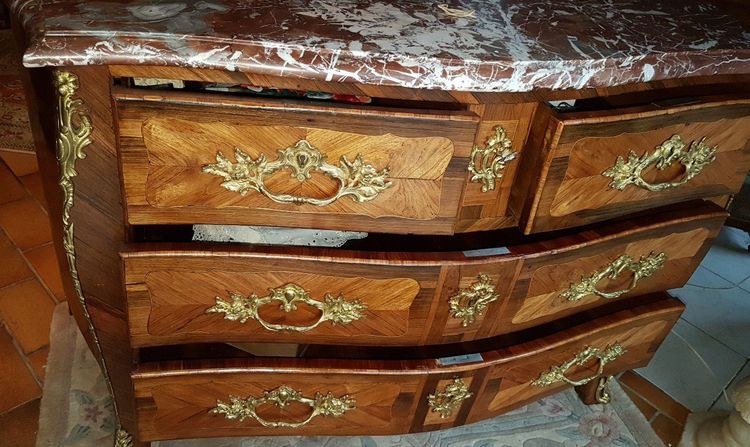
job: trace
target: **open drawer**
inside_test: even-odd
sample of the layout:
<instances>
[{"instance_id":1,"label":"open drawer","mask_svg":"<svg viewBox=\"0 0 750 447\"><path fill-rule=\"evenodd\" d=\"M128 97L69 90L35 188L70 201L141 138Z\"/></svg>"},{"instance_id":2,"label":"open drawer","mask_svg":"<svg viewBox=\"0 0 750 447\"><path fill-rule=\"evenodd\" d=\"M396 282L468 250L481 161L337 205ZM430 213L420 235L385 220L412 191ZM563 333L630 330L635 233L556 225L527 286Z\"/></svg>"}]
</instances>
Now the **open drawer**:
<instances>
[{"instance_id":1,"label":"open drawer","mask_svg":"<svg viewBox=\"0 0 750 447\"><path fill-rule=\"evenodd\" d=\"M358 345L428 345L481 339L524 329L609 303L684 285L703 258L727 214L714 204L699 202L643 218L633 219L580 232L573 231L547 238L520 238L522 242L487 250L513 238L502 232L440 238L427 238L374 235L357 242L358 250L269 246L217 245L198 243L163 245L130 245L123 258L131 342L134 347L203 342L263 342ZM418 247L444 251L409 251Z\"/></svg>"},{"instance_id":2,"label":"open drawer","mask_svg":"<svg viewBox=\"0 0 750 447\"><path fill-rule=\"evenodd\" d=\"M650 105L620 109L585 112L541 112L536 145L541 146L530 148L521 170L536 179L529 181L528 195L520 212L521 226L526 234L571 227L601 221L647 209L687 200L733 194L739 190L750 167L750 99L709 97L678 105Z\"/></svg>"},{"instance_id":3,"label":"open drawer","mask_svg":"<svg viewBox=\"0 0 750 447\"><path fill-rule=\"evenodd\" d=\"M625 370L645 366L683 310L682 304L664 294L642 296L642 305L603 316L585 315L576 319L553 324L523 336L498 338L479 344L462 344L459 352L451 352L456 346L427 350L395 348L362 353L366 358L345 358L352 355L346 348L318 349L315 358L259 358L164 361L141 364L132 375L136 398L139 438L144 441L183 438L277 435L380 435L435 430L479 421L508 411L574 384L584 384ZM461 362L444 356L463 354Z\"/></svg>"},{"instance_id":4,"label":"open drawer","mask_svg":"<svg viewBox=\"0 0 750 447\"><path fill-rule=\"evenodd\" d=\"M163 92L159 100L120 89L117 98L119 129L118 137L128 221L132 224L167 224L184 223L265 225L369 231L376 227L379 232L452 234L464 189L469 181L469 159L480 117L466 110L439 110L329 104Z\"/></svg>"}]
</instances>

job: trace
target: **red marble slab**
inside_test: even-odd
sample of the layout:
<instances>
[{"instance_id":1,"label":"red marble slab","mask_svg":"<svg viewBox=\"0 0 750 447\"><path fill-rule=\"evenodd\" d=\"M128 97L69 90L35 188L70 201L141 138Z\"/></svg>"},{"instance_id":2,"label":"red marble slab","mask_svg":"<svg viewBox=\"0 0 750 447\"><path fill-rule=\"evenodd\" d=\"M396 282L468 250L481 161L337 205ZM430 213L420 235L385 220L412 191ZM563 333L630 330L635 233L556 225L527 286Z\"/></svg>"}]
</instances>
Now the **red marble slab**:
<instances>
[{"instance_id":1,"label":"red marble slab","mask_svg":"<svg viewBox=\"0 0 750 447\"><path fill-rule=\"evenodd\" d=\"M523 92L541 88L562 89L612 86L645 81L722 74L750 74L750 20L731 9L728 2L669 0L500 0L466 0L449 2L449 6L473 15L455 18L438 7L438 2L397 0L312 0L223 0L151 1L15 0L13 10L30 37L23 61L27 67L98 64L140 64L216 68L329 81L466 91Z\"/></svg>"}]
</instances>

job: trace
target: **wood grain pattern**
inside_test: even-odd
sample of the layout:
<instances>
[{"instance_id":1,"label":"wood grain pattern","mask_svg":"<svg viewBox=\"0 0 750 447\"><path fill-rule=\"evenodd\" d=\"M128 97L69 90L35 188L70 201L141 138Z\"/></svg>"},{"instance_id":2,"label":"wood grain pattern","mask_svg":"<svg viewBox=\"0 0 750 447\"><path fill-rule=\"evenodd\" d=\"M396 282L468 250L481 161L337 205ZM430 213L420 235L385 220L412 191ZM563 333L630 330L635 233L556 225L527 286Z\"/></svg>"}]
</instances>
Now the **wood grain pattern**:
<instances>
[{"instance_id":1,"label":"wood grain pattern","mask_svg":"<svg viewBox=\"0 0 750 447\"><path fill-rule=\"evenodd\" d=\"M510 105L486 104L472 106L468 108L479 115L481 119L474 144L480 147L484 147L489 136L493 134L494 127L501 126L507 133L507 137L511 140L513 149L517 154L516 159L509 163L503 171L502 178L498 180L494 190L483 192L481 182L470 182L466 185L461 208L455 231L460 232L480 231L506 227L501 221L505 220L515 223L515 217L509 212L508 205L511 191L517 179L519 160L526 155L523 151L526 146L526 141L531 125L531 119L538 104L532 103Z\"/></svg>"},{"instance_id":2,"label":"wood grain pattern","mask_svg":"<svg viewBox=\"0 0 750 447\"><path fill-rule=\"evenodd\" d=\"M33 128L38 131L35 136L41 171L54 230L54 239L60 262L63 282L72 314L97 359L109 372L119 415L119 424L130 433L137 433L132 384L129 373L133 360L132 351L129 344L118 250L125 240L124 218L120 198L119 174L113 129L113 117L109 92L111 81L108 70L103 67L80 67L67 70L77 75L80 87L75 96L82 100L93 125L92 143L85 148L86 158L79 160L76 165L74 206L71 213L75 228L75 246L76 262L81 288L86 299L85 305L91 318L101 351L97 347L72 283L67 260L63 249L62 208L63 198L57 180L60 174L55 158L55 141L57 137L56 112L50 70L42 69L28 71L33 83L26 91L35 104L30 115Z\"/></svg>"},{"instance_id":3,"label":"wood grain pattern","mask_svg":"<svg viewBox=\"0 0 750 447\"><path fill-rule=\"evenodd\" d=\"M539 338L528 338L514 345L500 346L480 353L484 361L462 365L444 366L435 358L401 361L329 359L264 359L184 361L143 364L133 373L139 411L140 438L147 441L178 438L228 436L293 435L303 433L307 435L376 435L428 431L474 422L488 418L560 390L564 383L542 388L530 383L554 365L564 362L587 346L602 347L618 342L626 349L626 354L606 366L605 375L646 364L684 307L674 299L663 297L648 304L619 312ZM220 401L231 395L243 397L258 396L282 385L291 386L309 397L317 392L351 396L357 405L339 417L317 416L302 429L280 428L264 428L252 419L234 421L208 412ZM473 395L462 403L451 417L444 419L434 417L427 404L427 395L443 389L445 382L457 377L465 381ZM292 405L282 410L267 403L258 410L269 420L296 421L304 419L311 410L306 406ZM569 372L573 379L589 377L598 365L593 363Z\"/></svg>"},{"instance_id":4,"label":"wood grain pattern","mask_svg":"<svg viewBox=\"0 0 750 447\"><path fill-rule=\"evenodd\" d=\"M394 243L369 251L280 247L131 244L130 224L235 223L437 235L508 227L519 221L526 234L586 224L689 199L725 196L736 190L750 165L750 105L748 76L705 77L589 90L511 94L452 92L325 82L175 67L114 66L70 68L80 79L79 97L85 101L94 126L93 142L76 168L75 245L82 288L112 382L121 425L140 437L136 445L159 439L230 435L296 434L300 431L264 429L252 421L236 422L207 414L209 409L232 394L248 397L287 383L308 395L326 391L351 394L359 405L342 418L315 418L304 434L387 434L433 430L485 419L560 390L560 386L537 388L529 385L540 373L572 357L584 347L623 343L627 354L607 368L607 374L645 365L679 314L681 306L673 300L647 293L683 285L706 253L726 214L716 207L698 202L583 230L529 238L508 247L508 255L471 257L461 252L407 252ZM388 190L385 203L342 203L331 211L264 203L253 196L242 198L218 188L219 179L194 173L221 149L229 156L234 147L266 156L305 137L326 152L331 163L359 152L378 168L390 166L400 186ZM299 283L317 300L331 292L367 303L366 317L347 325L324 324L305 333L273 333L252 321L241 324L204 311L228 291L260 294L289 282ZM619 155L652 149L677 132L688 142L707 136L707 143L720 146L716 162L685 187L661 193L607 190L608 179L600 175ZM387 107L246 98L224 95L127 89L113 85L112 76L136 76L237 83L388 98ZM617 301L588 297L574 303L560 298L560 291L623 254L636 257L663 250L669 259L663 268ZM330 344L331 357L139 362L148 349L190 349L184 343ZM54 150L56 134L49 70L30 70L30 112L50 210L59 236L60 199ZM519 154L493 192L481 194L479 184L469 182L467 167L472 146L483 143L497 124L507 129ZM449 312L448 299L477 282L480 273L488 275L499 297L467 328ZM447 386L456 376L465 380L473 396L445 420L428 409L426 396ZM541 101L630 93L637 94L610 99L612 110L563 114L552 111ZM273 323L308 325L319 313L306 305L289 314L269 304L260 313ZM280 176L269 183L275 188L317 196L330 194L332 185L317 177L301 186ZM622 108L631 104L695 94L695 86L701 86L701 94L731 94L682 106ZM453 354L445 344L462 353L481 343L482 363L442 366L436 357ZM307 407L291 405L283 411L267 406L260 410L267 419L298 420L306 416ZM601 282L607 291L626 287L629 276ZM81 305L73 300L70 307L80 327L86 328ZM382 350L368 359L354 359L353 350L369 356L368 346ZM595 370L593 363L571 373L581 379ZM394 353L415 346L413 357ZM486 247L508 242L487 237ZM290 344L285 354L307 352ZM64 279L70 297L74 296L69 278Z\"/></svg>"},{"instance_id":5,"label":"wood grain pattern","mask_svg":"<svg viewBox=\"0 0 750 447\"><path fill-rule=\"evenodd\" d=\"M570 286L626 253L636 259L654 253L666 253L667 261L662 268L619 299L682 286L697 267L720 228L727 214L711 203L590 231L509 247L509 254L472 258L458 252L419 253L398 251L398 246L388 247L394 252L370 252L333 249L275 247L210 249L194 243L167 249L144 245L132 245L123 253L132 344L139 346L216 341L311 343L377 345L423 345L474 340L524 329L592 308L607 305L609 301L593 295L573 302L559 296ZM218 295L225 296L230 292L264 295L267 290L295 282L320 299L326 294L362 300L370 306L363 319L344 325L323 325L306 332L272 332L253 321L242 323L225 320L222 314L204 314ZM488 275L498 297L472 325L464 326L462 320L452 315L448 299L477 282L480 274ZM280 324L308 325L317 320L319 313L307 307L288 314L269 305L264 317ZM619 278L601 281L600 289L617 290L627 287L632 275L623 273Z\"/></svg>"},{"instance_id":6,"label":"wood grain pattern","mask_svg":"<svg viewBox=\"0 0 750 447\"><path fill-rule=\"evenodd\" d=\"M502 373L490 370L488 381L500 380L499 390L493 397L490 393L482 395L482 399L486 404L490 412L506 412L521 404L529 403L538 399L539 393L538 389L527 385L530 378L529 371L547 372L552 365L559 365L576 356L584 346L571 344L562 349L549 349L545 355L532 357L511 367ZM643 358L649 359L672 326L672 322L661 320L652 320L639 325L623 328L619 331L603 334L593 340L587 341L584 345L603 349L615 343L619 343L627 351L623 357L627 358L619 358L613 363L618 364L634 359ZM570 379L577 380L592 376L595 372L598 362L591 362L591 364L571 374L566 374ZM559 390L566 387L565 383L559 382L546 388ZM538 375L530 377L536 379Z\"/></svg>"},{"instance_id":7,"label":"wood grain pattern","mask_svg":"<svg viewBox=\"0 0 750 447\"><path fill-rule=\"evenodd\" d=\"M592 257L579 251L574 258L567 258L555 253L554 260L549 256L544 256L525 263L519 281L528 283L523 303L518 307L511 320L513 324L520 324L551 315L561 316L575 309L579 310L589 304L605 299L592 294L576 302L571 302L561 295L569 286L605 267L621 256L627 255L636 260L649 255L662 253L666 254L667 260L664 266L651 276L640 281L633 290L622 296L633 296L673 288L665 283L685 283L695 269L702 258L699 254L717 234L720 227L720 222L716 222L709 228L687 229L676 226L660 234L652 234L650 238L627 243L622 240L609 250L602 246ZM614 291L627 289L631 285L632 273L625 273L616 278L606 278L597 285L601 290ZM519 285L519 295L526 287Z\"/></svg>"},{"instance_id":8,"label":"wood grain pattern","mask_svg":"<svg viewBox=\"0 0 750 447\"><path fill-rule=\"evenodd\" d=\"M362 265L316 260L270 257L266 259L244 259L229 253L222 255L196 252L192 257L148 255L141 257L134 252L125 254L126 285L129 297L132 342L137 346L143 346L196 341L229 341L240 342L257 341L303 343L308 342L358 344L398 344L408 340L418 344L423 335L425 322L434 298L439 267L409 267ZM223 314L205 314L206 310L214 305L217 295L226 299L229 292L265 296L270 288L277 288L293 282L308 291L313 299L321 302L326 294L342 295L349 300L359 300L367 306L362 318L346 325L327 323L306 332L276 332L265 329L255 319L242 323L226 320ZM320 312L310 306L300 305L295 311L287 313L278 308L278 303L260 309L264 320L280 324L307 326L318 320Z\"/></svg>"},{"instance_id":9,"label":"wood grain pattern","mask_svg":"<svg viewBox=\"0 0 750 447\"><path fill-rule=\"evenodd\" d=\"M585 112L554 115L549 121L536 169L541 169L541 179L526 206L521 220L525 233L563 228L600 221L661 205L698 198L706 198L734 193L738 190L750 166L750 99L702 99L693 104L670 107L647 106L631 109L600 112ZM632 185L620 190L610 187L611 178L602 173L614 165L618 155L626 159L631 150L639 156L648 153L674 135L680 135L687 145L706 136L705 144L718 147L715 161L706 166L700 174L680 187L657 192L652 192ZM652 168L644 173L652 183L677 180L682 174L679 163L673 163L673 168L658 173Z\"/></svg>"},{"instance_id":10,"label":"wood grain pattern","mask_svg":"<svg viewBox=\"0 0 750 447\"><path fill-rule=\"evenodd\" d=\"M293 226L314 223L316 227L367 230L376 224L379 231L451 233L467 176L468 155L474 140L477 116L463 112L338 109L327 106L316 107L306 104L293 107L288 104L243 99L241 112L237 107L220 109L214 100L212 108L176 105L180 97L173 95L170 103L119 100L119 138L129 223L138 224L199 222ZM201 172L202 166L214 162L218 150L231 157L235 146L254 157L264 154L270 160L277 159L277 151L305 138L324 153L333 165L344 155L352 161L359 153L379 170L390 166L393 186L380 193L374 200L360 203L345 197L326 206L279 204L253 191L244 197L221 187L222 178ZM336 182L319 173L303 183L280 171L269 179L268 190L310 197L330 197L336 192Z\"/></svg>"},{"instance_id":11,"label":"wood grain pattern","mask_svg":"<svg viewBox=\"0 0 750 447\"><path fill-rule=\"evenodd\" d=\"M345 132L285 126L233 126L222 123L199 124L184 120L152 118L146 121L143 128L143 137L149 160L148 175L144 189L147 205L156 208L189 207L193 209L204 207L218 209L272 209L305 213L358 214L376 218L386 216L422 220L436 218L440 209L442 178L454 152L453 144L446 138L403 138L392 135L370 136ZM234 147L239 148L256 160L260 155L271 161L279 158L278 150L293 146L300 140L305 140L323 152L331 164L337 165L342 156L352 161L360 154L366 154L364 160L379 170L390 168L389 180L394 186L383 191L372 201L361 204L346 197L326 206L279 204L254 191L245 196L221 187L223 179L201 171L202 167L216 162L216 155L219 151L234 161ZM321 173L313 173L311 179L299 182L287 170L267 177L266 186L273 193L282 193L305 197L330 197L336 194L339 184ZM133 221L138 219L139 213L131 213Z\"/></svg>"},{"instance_id":12,"label":"wood grain pattern","mask_svg":"<svg viewBox=\"0 0 750 447\"><path fill-rule=\"evenodd\" d=\"M53 98L56 94L53 83L51 70L22 70L20 74L24 84L24 91L27 102L31 128L35 145L35 150L41 176L47 210L50 218L56 257L66 297L76 297L76 292L69 271L69 266L63 245L63 233L62 212L64 200L64 195L58 183L60 177L56 151L57 126L56 121L56 105L54 101L41 101L37 98ZM79 327L88 328L82 305L77 299L73 299L68 302L69 309ZM82 333L89 347L95 349L93 337L90 331L84 329ZM21 30L13 28L18 42L22 43L25 39Z\"/></svg>"},{"instance_id":13,"label":"wood grain pattern","mask_svg":"<svg viewBox=\"0 0 750 447\"><path fill-rule=\"evenodd\" d=\"M329 335L333 338L346 338L364 331L374 336L398 336L406 334L409 324L409 310L420 289L416 281L408 278L372 279L358 277L346 278L325 275L318 272L304 273L292 271L254 272L247 270L240 274L215 270L203 273L165 271L161 270L147 274L145 285L153 306L148 323L148 332L155 335L168 335L181 332L200 332L211 333L236 330L239 324L249 325L245 333L264 331L256 322L239 323L226 320L217 321L214 315L205 314L206 308L214 304L214 298L230 301L228 292L240 293L245 296L255 294L260 297L268 295L270 290L291 283L303 288L315 301L322 302L325 296L341 297L350 302L356 300L367 306L361 319L349 324L328 323L316 332ZM265 322L303 327L313 325L320 317L322 312L308 305L298 303L295 310L285 312L278 301L260 308L260 316ZM189 290L177 285L182 282L190 284ZM194 310L186 315L189 306Z\"/></svg>"},{"instance_id":14,"label":"wood grain pattern","mask_svg":"<svg viewBox=\"0 0 750 447\"><path fill-rule=\"evenodd\" d=\"M134 410L133 386L128 373L134 362L133 352L127 338L127 324L124 293L122 285L121 266L118 260L118 250L125 242L127 235L122 204L115 136L113 130L116 120L113 113L110 91L111 80L105 67L82 67L72 71L78 76L80 85L78 95L88 107L93 127L92 144L86 148L86 158L76 164L77 175L75 179L76 191L75 205L72 211L75 233L76 262L82 289L103 353L102 363L106 365L114 391L121 426L130 433L137 432Z\"/></svg>"}]
</instances>

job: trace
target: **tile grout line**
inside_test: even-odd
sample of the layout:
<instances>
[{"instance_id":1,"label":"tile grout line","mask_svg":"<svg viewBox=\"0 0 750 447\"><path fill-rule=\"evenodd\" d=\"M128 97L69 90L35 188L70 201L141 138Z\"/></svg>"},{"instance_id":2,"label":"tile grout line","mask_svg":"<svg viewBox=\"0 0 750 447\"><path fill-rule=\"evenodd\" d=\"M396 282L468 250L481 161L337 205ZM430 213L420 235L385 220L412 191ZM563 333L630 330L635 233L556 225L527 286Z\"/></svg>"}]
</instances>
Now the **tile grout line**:
<instances>
[{"instance_id":1,"label":"tile grout line","mask_svg":"<svg viewBox=\"0 0 750 447\"><path fill-rule=\"evenodd\" d=\"M664 413L657 411L652 418L648 422L649 425L654 431L656 435L666 446L671 447L674 445L666 439L662 438L662 436L657 433L653 426L653 422L660 416L663 416L674 422L684 431L685 424L682 424L676 421Z\"/></svg>"},{"instance_id":2,"label":"tile grout line","mask_svg":"<svg viewBox=\"0 0 750 447\"><path fill-rule=\"evenodd\" d=\"M750 364L750 359L746 359L742 366L738 369L729 381L726 386L723 386L722 389L718 395L713 401L709 407L708 411L711 411L711 408L719 402L724 396L728 388L732 383L737 378L744 368ZM732 406L732 402L728 402L729 405ZM727 395L728 398L728 392Z\"/></svg>"},{"instance_id":3,"label":"tile grout line","mask_svg":"<svg viewBox=\"0 0 750 447\"><path fill-rule=\"evenodd\" d=\"M712 340L731 351L733 353L738 355L743 358L748 358L742 353L738 352L734 349L712 335L696 325L680 316L680 320L687 324L691 326L698 331L704 334ZM718 378L712 369L708 369L714 377ZM673 328L670 333L674 331ZM689 347L693 345L688 344Z\"/></svg>"},{"instance_id":4,"label":"tile grout line","mask_svg":"<svg viewBox=\"0 0 750 447\"><path fill-rule=\"evenodd\" d=\"M733 281L729 279L714 271L710 268L706 266L701 263L700 266L701 266L713 274L717 276L723 280L729 282L733 287L731 288L737 288L742 281L740 281L740 283L736 283ZM703 288L704 287L694 285L694 287L699 287ZM711 287L707 287L708 289L712 289Z\"/></svg>"},{"instance_id":5,"label":"tile grout line","mask_svg":"<svg viewBox=\"0 0 750 447\"><path fill-rule=\"evenodd\" d=\"M56 305L62 302L52 291L35 267L29 260L26 255L27 252L41 248L51 244L54 245L54 241L50 241L22 250L16 244L10 237L5 229L1 227L0 228L6 235L21 256L24 260L26 264L33 273L49 296L51 297L54 304ZM22 176L18 176L10 170L12 174L25 191L28 196L8 202L9 203L25 199L30 196L40 207L47 217L49 218L49 213L47 209L46 204L41 202L21 178ZM32 175L37 174L40 172L38 171L26 175ZM8 286L3 286L1 289Z\"/></svg>"},{"instance_id":6,"label":"tile grout line","mask_svg":"<svg viewBox=\"0 0 750 447\"><path fill-rule=\"evenodd\" d=\"M750 293L750 290L746 289L742 286L746 281L750 280L750 274L749 276L743 279L738 285L738 287L742 290L747 292ZM748 255L750 258L750 253Z\"/></svg>"},{"instance_id":7,"label":"tile grout line","mask_svg":"<svg viewBox=\"0 0 750 447\"><path fill-rule=\"evenodd\" d=\"M6 229L0 226L0 230L5 234L18 255L20 255L31 272L31 276L7 285L0 288L0 291L35 280L42 286L45 292L56 306L58 303L56 298L39 274L36 269L27 258L25 254L16 244L8 234ZM34 380L40 388L40 393L43 388L43 382L30 361L28 357L49 345L49 339L47 344L27 354L22 349L14 333L3 318L0 315L0 324L9 336L16 351L31 374ZM30 250L52 243L52 241L30 248ZM41 395L36 398L41 398Z\"/></svg>"},{"instance_id":8,"label":"tile grout line","mask_svg":"<svg viewBox=\"0 0 750 447\"><path fill-rule=\"evenodd\" d=\"M36 274L31 276L23 279L7 285L0 287L0 292L4 291L6 289L25 283L31 281L37 280Z\"/></svg>"},{"instance_id":9,"label":"tile grout line","mask_svg":"<svg viewBox=\"0 0 750 447\"><path fill-rule=\"evenodd\" d=\"M651 421L659 412L658 408L654 405L647 399L639 393L627 385L623 384L618 381L628 397L630 397L629 394L631 393L638 397L654 409L654 415L652 415L651 419L646 419L649 425ZM645 417L642 410L636 405L636 407L641 414Z\"/></svg>"},{"instance_id":10,"label":"tile grout line","mask_svg":"<svg viewBox=\"0 0 750 447\"><path fill-rule=\"evenodd\" d=\"M9 415L13 412L28 404L37 400L41 401L41 395L39 396L31 399L8 409L1 413L0 412L0 416L4 416Z\"/></svg>"},{"instance_id":11,"label":"tile grout line","mask_svg":"<svg viewBox=\"0 0 750 447\"><path fill-rule=\"evenodd\" d=\"M750 275L747 276L740 281L736 283L730 279L726 278L720 273L713 270L706 265L704 265L705 257L700 266L736 287L738 287L745 281L750 279ZM746 248L744 248L737 253L739 254L750 255L750 253L748 253ZM728 247L722 247L727 249L729 251L733 251Z\"/></svg>"},{"instance_id":12,"label":"tile grout line","mask_svg":"<svg viewBox=\"0 0 750 447\"><path fill-rule=\"evenodd\" d=\"M639 397L651 406L655 411L655 413L649 421L649 423L656 418L656 416L660 414L666 417L679 425L684 426L684 423L682 423L676 419L671 415L665 412L650 399L638 392L629 387L626 386L632 393ZM683 405L678 402L667 393L648 381L648 380L642 377L641 378L657 390L662 393L669 398L674 402L684 407Z\"/></svg>"},{"instance_id":13,"label":"tile grout line","mask_svg":"<svg viewBox=\"0 0 750 447\"><path fill-rule=\"evenodd\" d=\"M654 414L649 418L646 419L639 407L638 410L644 417L647 421L648 425L653 429L652 425L653 423L659 415L663 415L679 425L684 427L684 424L681 424L673 418L669 416L664 413L655 405L647 398L627 385L623 384L621 386L627 390L625 395L629 394L628 391L639 397L641 399L654 409ZM663 442L667 442L665 441L662 439ZM642 380L646 380L645 378ZM658 438L661 439L661 437Z\"/></svg>"},{"instance_id":14,"label":"tile grout line","mask_svg":"<svg viewBox=\"0 0 750 447\"><path fill-rule=\"evenodd\" d=\"M650 425L651 425L658 415L659 416L661 413L657 409L650 419L648 419L649 426Z\"/></svg>"},{"instance_id":15,"label":"tile grout line","mask_svg":"<svg viewBox=\"0 0 750 447\"><path fill-rule=\"evenodd\" d=\"M4 228L0 227L0 231L4 232L17 252L22 258L29 269L32 273L32 277L25 278L7 285L0 287L0 291L10 287L33 279L37 279L51 299L55 305L59 304L60 302L51 290L33 264L29 260L26 255L27 252L41 248L54 243L53 240L30 248L24 251L20 249L10 238Z\"/></svg>"},{"instance_id":16,"label":"tile grout line","mask_svg":"<svg viewBox=\"0 0 750 447\"><path fill-rule=\"evenodd\" d=\"M49 241L26 249L24 250L18 249L24 254L30 251L31 251L45 247L49 245L54 245L54 241Z\"/></svg>"},{"instance_id":17,"label":"tile grout line","mask_svg":"<svg viewBox=\"0 0 750 447\"><path fill-rule=\"evenodd\" d=\"M37 374L35 370L29 361L27 356L24 352L17 340L15 336L8 326L4 320L0 320L2 327L6 332L8 334L15 349L21 358L24 364L31 374L34 380L40 388L40 395L34 398L40 398L43 390L43 382ZM35 352L42 348L39 348L33 352Z\"/></svg>"},{"instance_id":18,"label":"tile grout line","mask_svg":"<svg viewBox=\"0 0 750 447\"><path fill-rule=\"evenodd\" d=\"M25 249L21 249L13 239L6 229L0 225L0 230L2 230L15 249L23 256L26 252L38 249L54 243L52 240L48 241L29 247Z\"/></svg>"},{"instance_id":19,"label":"tile grout line","mask_svg":"<svg viewBox=\"0 0 750 447\"><path fill-rule=\"evenodd\" d=\"M45 214L49 217L49 212L47 209L47 204L40 201L29 187L22 181L21 177L29 176L30 175L39 174L39 171L35 171L37 172L30 173L20 177L13 173L14 176L22 186L27 193L29 197L35 200L40 206ZM44 189L42 192L44 197Z\"/></svg>"},{"instance_id":20,"label":"tile grout line","mask_svg":"<svg viewBox=\"0 0 750 447\"><path fill-rule=\"evenodd\" d=\"M719 397L715 398L709 406L707 412L714 405L723 394L725 392L726 388L747 363L747 358L722 342L714 338L714 337L690 322L680 317L679 319L716 342L730 351L744 359L745 361L726 384L722 384L716 372L711 367L704 358L690 342L684 337L676 332L674 327L670 330L670 334L674 333L695 354L701 362L703 367L720 387L720 392ZM677 402L677 400L664 391L662 391L674 401Z\"/></svg>"},{"instance_id":21,"label":"tile grout line","mask_svg":"<svg viewBox=\"0 0 750 447\"><path fill-rule=\"evenodd\" d=\"M55 245L51 240L50 242L42 244L36 247L30 248L25 251L21 250L16 247L19 251L22 257L39 282L47 293L52 299L53 303L56 305L62 302L55 295L51 290L39 272L36 268L30 261L27 257L26 253L30 251L45 247L48 245Z\"/></svg>"},{"instance_id":22,"label":"tile grout line","mask_svg":"<svg viewBox=\"0 0 750 447\"><path fill-rule=\"evenodd\" d=\"M30 356L39 352L46 348L49 348L49 344L36 349L35 350L28 353L27 356Z\"/></svg>"}]
</instances>

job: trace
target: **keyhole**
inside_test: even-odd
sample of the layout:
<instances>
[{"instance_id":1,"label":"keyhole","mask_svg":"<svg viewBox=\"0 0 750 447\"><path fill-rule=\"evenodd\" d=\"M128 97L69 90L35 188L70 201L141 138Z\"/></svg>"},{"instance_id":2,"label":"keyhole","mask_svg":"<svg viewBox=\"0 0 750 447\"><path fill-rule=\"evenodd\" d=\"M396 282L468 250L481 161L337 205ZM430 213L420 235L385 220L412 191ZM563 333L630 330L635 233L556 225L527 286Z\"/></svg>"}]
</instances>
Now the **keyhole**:
<instances>
[{"instance_id":1,"label":"keyhole","mask_svg":"<svg viewBox=\"0 0 750 447\"><path fill-rule=\"evenodd\" d=\"M309 160L307 155L303 154L299 154L297 155L297 159L298 165L302 168L304 168L307 164Z\"/></svg>"}]
</instances>

